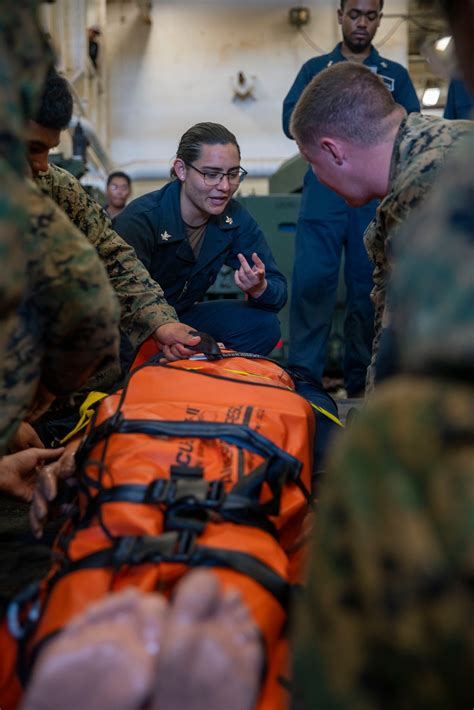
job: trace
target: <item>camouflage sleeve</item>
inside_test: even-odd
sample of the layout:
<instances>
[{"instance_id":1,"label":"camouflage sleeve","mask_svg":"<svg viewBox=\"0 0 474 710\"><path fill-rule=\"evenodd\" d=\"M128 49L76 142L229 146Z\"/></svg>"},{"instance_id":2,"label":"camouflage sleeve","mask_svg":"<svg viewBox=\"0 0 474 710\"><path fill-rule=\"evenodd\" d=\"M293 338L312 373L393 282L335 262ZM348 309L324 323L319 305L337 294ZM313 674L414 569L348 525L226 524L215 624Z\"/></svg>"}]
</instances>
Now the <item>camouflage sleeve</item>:
<instances>
[{"instance_id":1,"label":"camouflage sleeve","mask_svg":"<svg viewBox=\"0 0 474 710\"><path fill-rule=\"evenodd\" d=\"M400 169L400 174L391 191L378 207L376 215L365 231L364 242L369 257L374 264L373 279L373 286L371 297L374 307L374 337L372 348L371 361L367 371L366 386L366 394L370 394L374 390L376 365L380 344L382 330L390 326L391 318L391 309L387 295L387 288L391 275L393 260L393 248L402 227L413 210L419 206L428 193L434 178L433 174L429 176L418 175L418 162L414 166L410 165Z\"/></svg>"},{"instance_id":2,"label":"camouflage sleeve","mask_svg":"<svg viewBox=\"0 0 474 710\"><path fill-rule=\"evenodd\" d=\"M108 275L121 306L121 329L128 337L135 349L160 326L166 323L179 321L174 308L166 302L162 289L151 277L131 247L112 228L110 218L100 205L88 195L78 180L64 170L53 165L40 179L40 185L66 213L70 219L95 247L107 270Z\"/></svg>"},{"instance_id":3,"label":"camouflage sleeve","mask_svg":"<svg viewBox=\"0 0 474 710\"><path fill-rule=\"evenodd\" d=\"M465 137L450 157L427 200L409 219L396 241L394 271L389 297L394 312L393 329L399 346L404 368L424 372L436 363L443 368L470 377L474 363L474 270L473 266L474 246L474 183L472 167L474 163L474 134Z\"/></svg>"},{"instance_id":4,"label":"camouflage sleeve","mask_svg":"<svg viewBox=\"0 0 474 710\"><path fill-rule=\"evenodd\" d=\"M406 136L402 140L404 147L399 150L398 159L389 194L380 204L374 221L368 228L363 238L370 257L374 263L374 281L373 300L376 311L375 322L375 346L373 350L373 366L377 355L381 329L389 327L391 320L391 307L387 294L387 283L391 276L391 269L393 262L393 254L400 232L408 217L424 203L437 183L439 174L448 158L457 151L457 146L465 135L470 136L473 124L468 121L449 122L445 121L435 121L426 124L426 117L420 114L412 114L408 117Z\"/></svg>"},{"instance_id":5,"label":"camouflage sleeve","mask_svg":"<svg viewBox=\"0 0 474 710\"><path fill-rule=\"evenodd\" d=\"M472 603L471 581L474 574L471 527L474 516L474 444L472 421L473 387L405 377L395 379L381 387L343 436L331 462L321 492L312 551L312 562L306 594L298 610L295 632L294 708L337 708L341 710L377 710L381 708L427 708L441 710L471 707L474 652L471 633Z\"/></svg>"},{"instance_id":6,"label":"camouflage sleeve","mask_svg":"<svg viewBox=\"0 0 474 710\"><path fill-rule=\"evenodd\" d=\"M374 265L373 276L373 287L371 293L371 299L374 306L374 336L372 347L371 361L367 370L366 385L366 394L370 394L374 390L376 362L379 350L381 337L383 328L388 327L390 318L386 295L388 282L390 274L390 241L402 222L401 215L393 211L393 198L390 194L380 205L374 219L368 226L364 235L364 243L369 257Z\"/></svg>"},{"instance_id":7,"label":"camouflage sleeve","mask_svg":"<svg viewBox=\"0 0 474 710\"><path fill-rule=\"evenodd\" d=\"M39 20L38 2L34 0L23 0L19 2L0 2L0 156L5 159L17 174L22 177L27 173L27 164L24 141L26 137L27 121L33 117L40 99L43 82L48 69L53 66L54 60L53 54Z\"/></svg>"},{"instance_id":8,"label":"camouflage sleeve","mask_svg":"<svg viewBox=\"0 0 474 710\"><path fill-rule=\"evenodd\" d=\"M28 268L31 298L42 320L44 331L45 354L42 370L42 383L56 395L74 391L91 373L117 358L119 308L105 270L94 249L54 203L31 185L28 201L30 224Z\"/></svg>"},{"instance_id":9,"label":"camouflage sleeve","mask_svg":"<svg viewBox=\"0 0 474 710\"><path fill-rule=\"evenodd\" d=\"M10 332L8 340L3 353L3 380L0 389L0 453L4 452L8 443L16 431L19 425L26 417L40 383L42 361L44 352L39 315L32 303L27 308L25 300L24 305L16 315L14 319L14 327Z\"/></svg>"},{"instance_id":10,"label":"camouflage sleeve","mask_svg":"<svg viewBox=\"0 0 474 710\"><path fill-rule=\"evenodd\" d=\"M3 454L11 434L10 426L12 422L9 411L2 397L9 379L8 366L8 345L18 329L18 311L26 284L26 258L24 248L25 234L28 228L28 215L23 203L26 193L23 182L3 159L0 163L0 177L2 188L0 195L0 264L2 265L0 281L0 456Z\"/></svg>"},{"instance_id":11,"label":"camouflage sleeve","mask_svg":"<svg viewBox=\"0 0 474 710\"><path fill-rule=\"evenodd\" d=\"M26 282L26 268L24 246L24 236L28 228L28 215L24 205L25 191L23 181L18 178L12 169L4 160L0 160L0 179L2 187L0 195L0 263L2 267L0 282L0 368L3 361L3 355L4 347L14 323L17 309L21 300Z\"/></svg>"}]
</instances>

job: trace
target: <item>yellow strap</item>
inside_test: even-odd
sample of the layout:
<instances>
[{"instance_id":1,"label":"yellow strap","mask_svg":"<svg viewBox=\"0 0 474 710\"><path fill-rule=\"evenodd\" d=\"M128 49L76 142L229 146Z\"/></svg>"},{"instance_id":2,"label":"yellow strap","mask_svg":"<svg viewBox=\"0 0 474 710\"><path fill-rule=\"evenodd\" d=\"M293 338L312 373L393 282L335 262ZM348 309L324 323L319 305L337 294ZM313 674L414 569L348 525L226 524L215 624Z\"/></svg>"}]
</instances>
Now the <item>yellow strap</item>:
<instances>
[{"instance_id":1,"label":"yellow strap","mask_svg":"<svg viewBox=\"0 0 474 710\"><path fill-rule=\"evenodd\" d=\"M316 410L331 420L339 426L343 428L345 428L343 423L334 415L328 411L321 407L314 404L314 403L310 402L311 406Z\"/></svg>"},{"instance_id":2,"label":"yellow strap","mask_svg":"<svg viewBox=\"0 0 474 710\"><path fill-rule=\"evenodd\" d=\"M66 435L60 442L62 445L73 437L80 431L85 428L91 419L95 411L94 405L109 395L105 393L93 391L89 393L79 409L80 418L73 430Z\"/></svg>"},{"instance_id":3,"label":"yellow strap","mask_svg":"<svg viewBox=\"0 0 474 710\"><path fill-rule=\"evenodd\" d=\"M272 379L268 376L240 370L228 368L222 368L223 371L241 375L248 376L258 377L262 379ZM204 366L186 366L182 369L191 370L200 370L204 368Z\"/></svg>"},{"instance_id":4,"label":"yellow strap","mask_svg":"<svg viewBox=\"0 0 474 710\"><path fill-rule=\"evenodd\" d=\"M223 368L224 371L239 375L248 376L254 377L271 381L272 379L271 377L259 374L249 372L245 371L228 368Z\"/></svg>"},{"instance_id":5,"label":"yellow strap","mask_svg":"<svg viewBox=\"0 0 474 710\"><path fill-rule=\"evenodd\" d=\"M258 378L270 381L273 381L273 378L257 373L234 369L228 368L222 368L223 371L233 374L246 376ZM182 369L191 370L199 370L203 369L203 366L195 366L191 367L187 366ZM287 389L291 389L289 386L283 386Z\"/></svg>"},{"instance_id":6,"label":"yellow strap","mask_svg":"<svg viewBox=\"0 0 474 710\"><path fill-rule=\"evenodd\" d=\"M73 430L66 435L60 442L62 444L66 443L80 431L85 428L91 419L95 411L94 405L109 395L105 393L94 391L89 393L79 409L80 418ZM344 428L342 422L334 415L323 408L310 402L311 406L317 411L327 417L340 427ZM257 375L243 371L233 370L227 369L227 371L238 374L255 376L267 379L265 376ZM203 369L199 367L191 367L185 369Z\"/></svg>"}]
</instances>

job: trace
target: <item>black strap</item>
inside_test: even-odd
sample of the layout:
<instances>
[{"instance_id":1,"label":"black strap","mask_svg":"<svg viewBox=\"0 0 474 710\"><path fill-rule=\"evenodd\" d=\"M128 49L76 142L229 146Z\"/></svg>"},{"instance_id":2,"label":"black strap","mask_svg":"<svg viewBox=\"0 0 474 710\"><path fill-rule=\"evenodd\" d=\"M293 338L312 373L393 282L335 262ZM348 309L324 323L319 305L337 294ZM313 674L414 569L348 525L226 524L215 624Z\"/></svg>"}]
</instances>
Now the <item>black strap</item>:
<instances>
[{"instance_id":1,"label":"black strap","mask_svg":"<svg viewBox=\"0 0 474 710\"><path fill-rule=\"evenodd\" d=\"M142 504L162 504L173 505L184 501L194 502L205 508L218 508L224 500L225 493L222 481L217 481L174 479L159 479L152 481L149 485L141 484L125 484L103 489L93 500L96 506L112 502L124 502Z\"/></svg>"},{"instance_id":2,"label":"black strap","mask_svg":"<svg viewBox=\"0 0 474 710\"><path fill-rule=\"evenodd\" d=\"M96 444L107 438L113 433L141 433L154 436L185 438L220 439L229 443L246 449L266 458L272 456L276 462L283 462L290 465L294 479L300 476L302 464L298 459L282 449L265 436L244 425L217 422L146 420L125 420L120 413L115 415L101 423L97 428L93 429L76 454L76 461L80 464L84 463L85 458Z\"/></svg>"},{"instance_id":3,"label":"black strap","mask_svg":"<svg viewBox=\"0 0 474 710\"><path fill-rule=\"evenodd\" d=\"M278 540L278 533L274 525L267 517L273 510L272 500L260 505L258 498L250 498L243 494L231 492L226 494L222 481L168 479L157 479L148 485L140 484L126 484L103 489L99 494L91 498L81 521L80 527L84 527L97 513L101 506L108 503L129 503L158 505L162 504L166 506L166 529L181 529L189 526L198 532L202 529L201 522L209 520L207 514L211 512L218 514L221 519L262 529ZM195 520L198 515L198 525L193 524L191 520ZM200 512L205 515L199 518Z\"/></svg>"},{"instance_id":4,"label":"black strap","mask_svg":"<svg viewBox=\"0 0 474 710\"><path fill-rule=\"evenodd\" d=\"M122 566L138 565L148 563L180 563L195 567L219 567L231 569L252 578L270 593L271 593L286 612L290 599L291 585L259 559L243 552L209 547L196 544L196 535L190 531L173 531L157 536L134 537L130 536L118 538L112 547L91 554L76 561L64 560L60 569L51 582L52 586L62 577L73 572L85 569L110 568L117 572Z\"/></svg>"}]
</instances>

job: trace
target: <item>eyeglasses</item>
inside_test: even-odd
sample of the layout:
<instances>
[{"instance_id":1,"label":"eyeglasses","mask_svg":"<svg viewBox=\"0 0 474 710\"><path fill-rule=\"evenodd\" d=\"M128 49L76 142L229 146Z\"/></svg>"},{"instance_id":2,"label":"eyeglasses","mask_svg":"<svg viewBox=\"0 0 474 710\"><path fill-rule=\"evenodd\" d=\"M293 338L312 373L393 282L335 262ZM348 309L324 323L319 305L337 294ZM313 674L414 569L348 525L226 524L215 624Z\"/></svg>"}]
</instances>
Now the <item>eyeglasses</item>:
<instances>
[{"instance_id":1,"label":"eyeglasses","mask_svg":"<svg viewBox=\"0 0 474 710\"><path fill-rule=\"evenodd\" d=\"M355 21L363 17L367 18L368 22L373 22L378 19L380 13L377 11L370 11L366 12L356 9L352 9L347 13L349 18L354 21Z\"/></svg>"},{"instance_id":2,"label":"eyeglasses","mask_svg":"<svg viewBox=\"0 0 474 710\"><path fill-rule=\"evenodd\" d=\"M227 172L212 170L202 171L189 163L184 163L189 167L193 169L204 177L204 183L209 186L216 186L220 184L224 177L227 177L230 185L238 185L243 181L248 173L244 168L236 168Z\"/></svg>"}]
</instances>

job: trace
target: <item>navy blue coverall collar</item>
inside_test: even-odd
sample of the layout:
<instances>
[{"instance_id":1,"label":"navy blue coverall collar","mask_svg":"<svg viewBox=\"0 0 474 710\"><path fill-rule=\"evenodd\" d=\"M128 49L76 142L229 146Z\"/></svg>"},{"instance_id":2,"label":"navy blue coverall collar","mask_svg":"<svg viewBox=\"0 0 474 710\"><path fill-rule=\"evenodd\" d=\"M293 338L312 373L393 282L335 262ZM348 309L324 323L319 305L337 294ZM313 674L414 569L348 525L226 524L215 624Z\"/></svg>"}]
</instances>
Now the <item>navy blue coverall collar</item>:
<instances>
[{"instance_id":1,"label":"navy blue coverall collar","mask_svg":"<svg viewBox=\"0 0 474 710\"><path fill-rule=\"evenodd\" d=\"M181 242L177 249L176 256L188 262L195 263L196 259L187 238L186 227L181 215L180 197L182 185L177 179L165 186L165 192L162 196L161 203L161 220L163 227L158 238L161 244L177 242ZM226 249L232 240L232 230L236 228L232 199L221 215L211 215L208 222L202 246L199 255L195 272L205 267L214 259L216 254Z\"/></svg>"},{"instance_id":2,"label":"navy blue coverall collar","mask_svg":"<svg viewBox=\"0 0 474 710\"><path fill-rule=\"evenodd\" d=\"M376 49L371 44L371 50L369 56L364 60L363 64L367 66L377 66L380 64L384 65L385 63ZM328 56L329 58L328 65L326 66L331 66L332 63L343 61L348 61L346 57L342 54L342 42L339 42L333 50Z\"/></svg>"}]
</instances>

